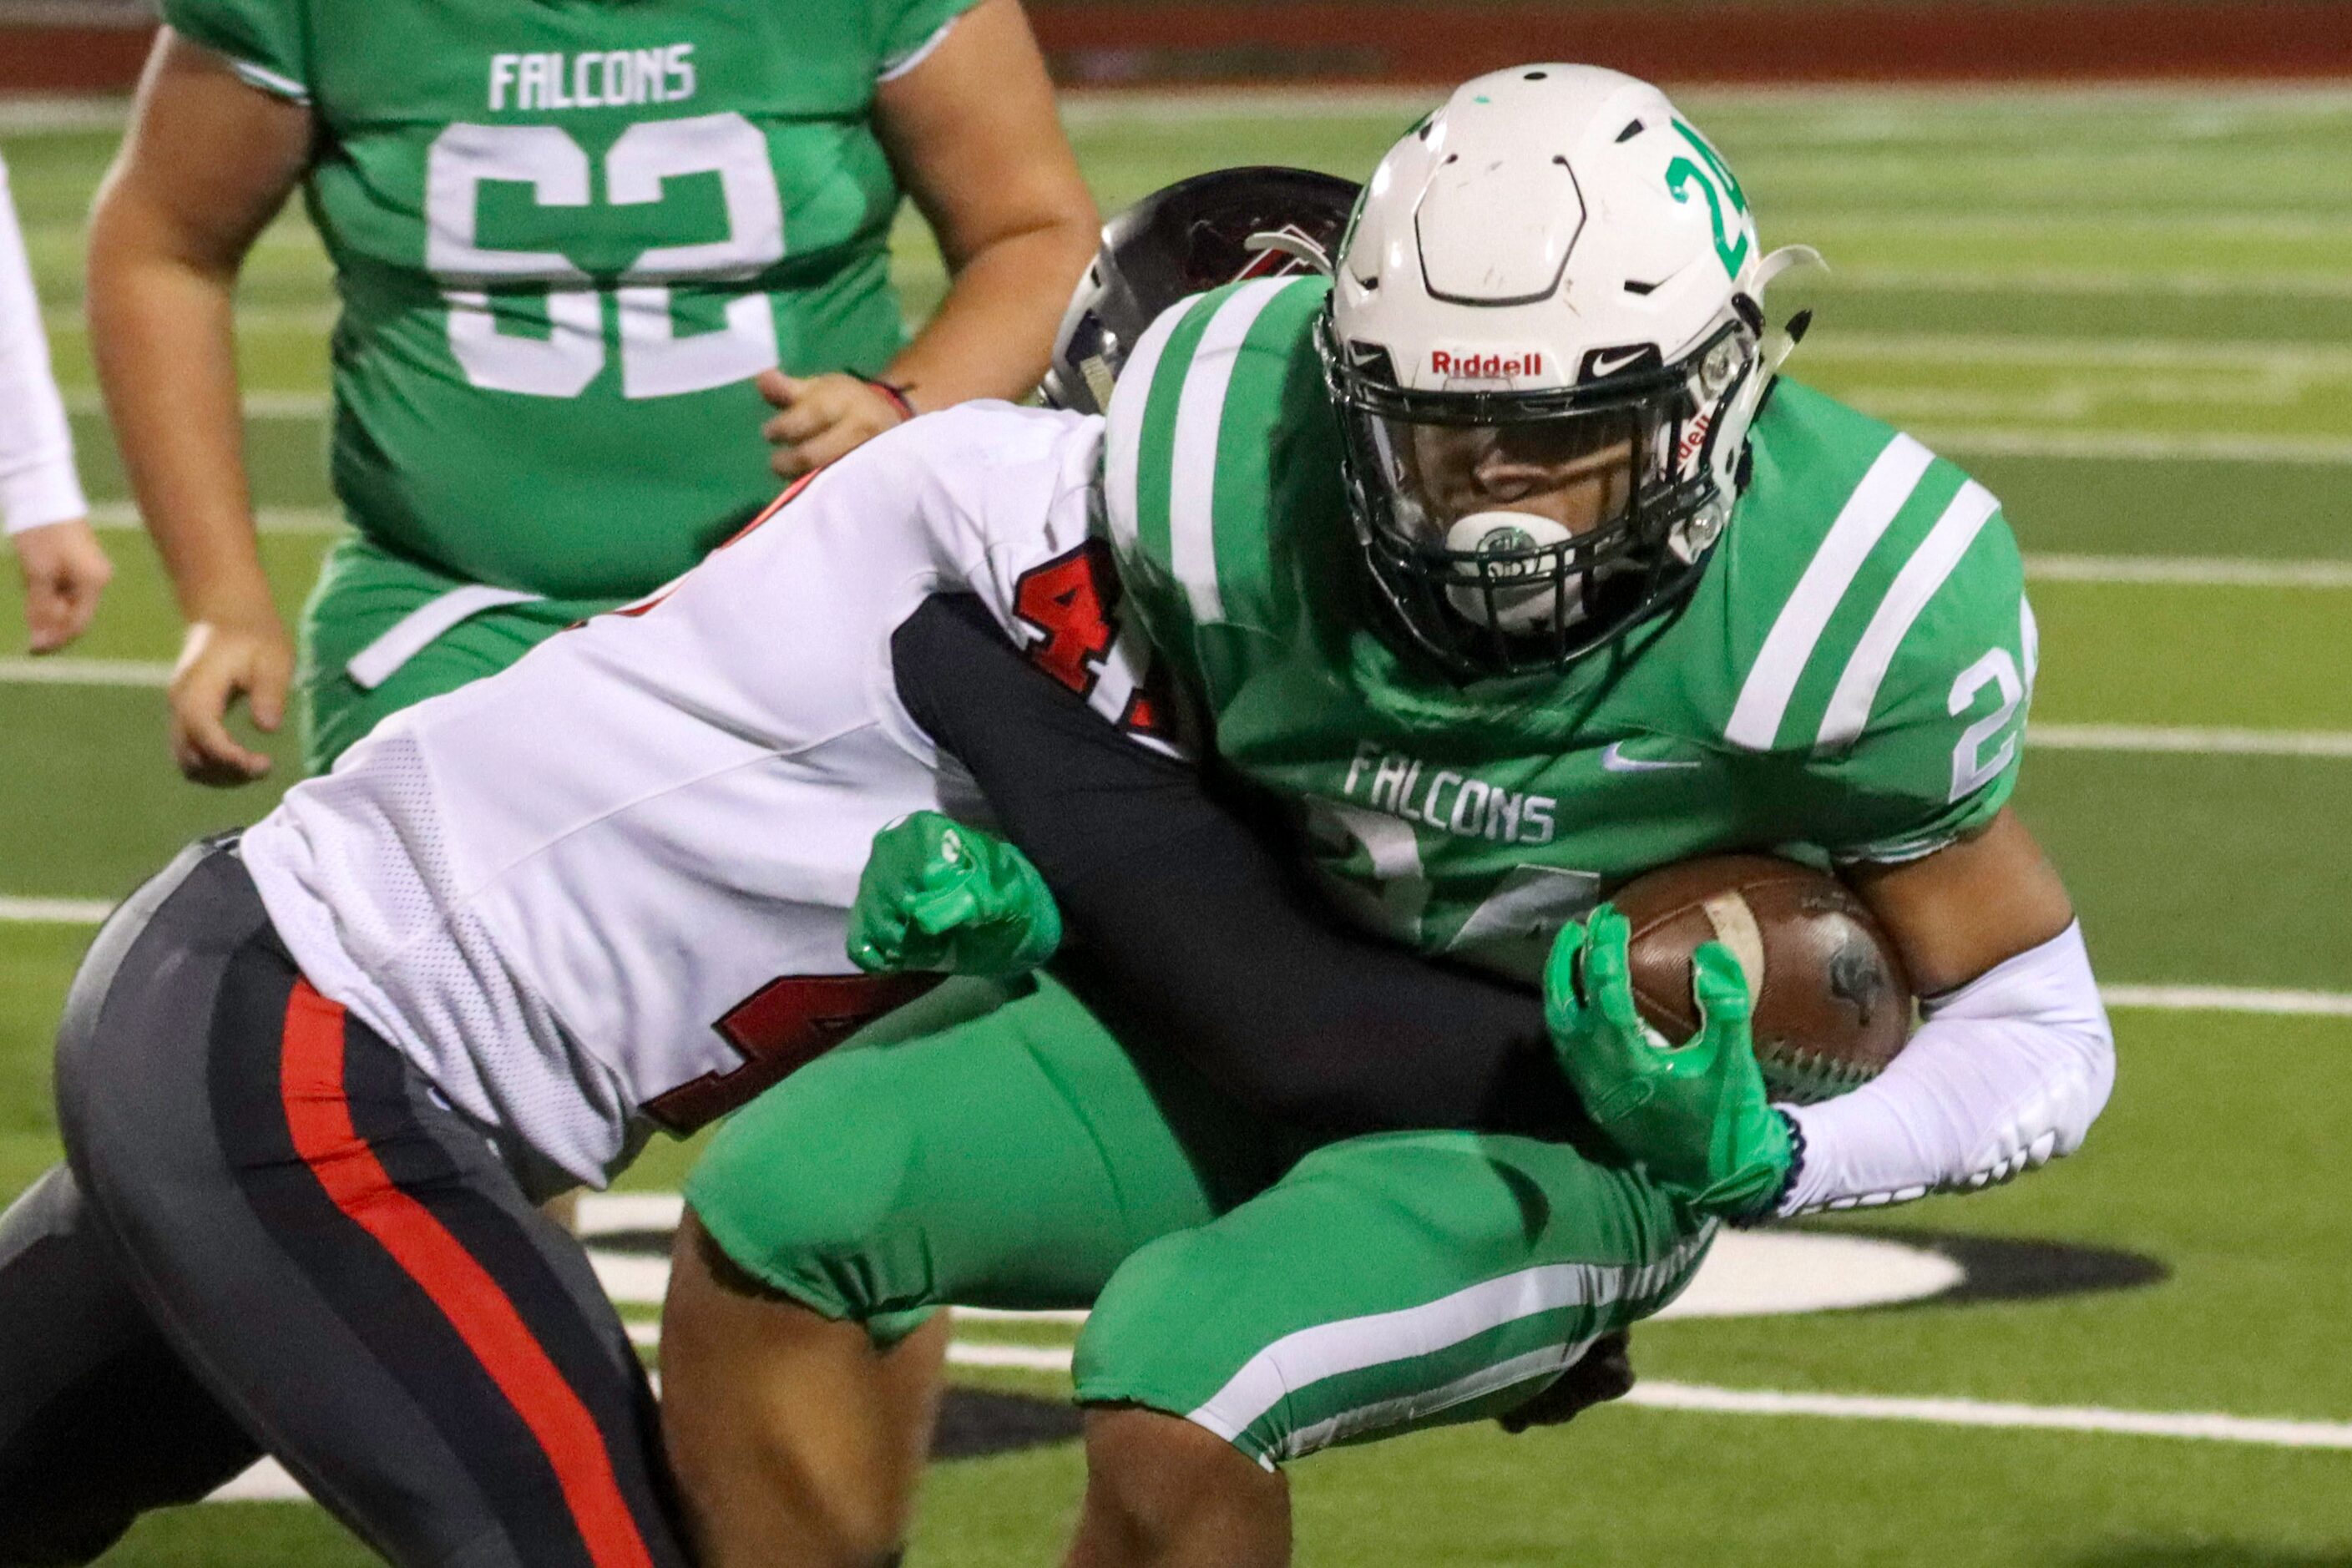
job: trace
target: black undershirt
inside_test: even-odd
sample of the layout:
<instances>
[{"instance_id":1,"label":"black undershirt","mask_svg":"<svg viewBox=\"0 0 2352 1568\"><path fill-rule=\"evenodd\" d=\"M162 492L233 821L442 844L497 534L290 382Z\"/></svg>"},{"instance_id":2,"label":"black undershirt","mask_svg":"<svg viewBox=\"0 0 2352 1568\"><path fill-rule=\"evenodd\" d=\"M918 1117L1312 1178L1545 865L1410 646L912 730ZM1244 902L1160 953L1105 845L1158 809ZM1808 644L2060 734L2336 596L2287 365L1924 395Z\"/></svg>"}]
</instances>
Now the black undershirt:
<instances>
[{"instance_id":1,"label":"black undershirt","mask_svg":"<svg viewBox=\"0 0 2352 1568\"><path fill-rule=\"evenodd\" d=\"M1069 938L1054 969L1083 1001L1191 1062L1224 1092L1248 1108L1328 1136L1404 1129L1467 1129L1563 1135L1582 1121L1548 1044L1539 1000L1531 989L1443 965L1334 924L1278 850L1244 816L1248 802L1214 796L1202 772L1140 747L1015 651L976 599L961 595L932 597L892 637L897 690L914 721L971 773L1009 837L1031 858L1057 898Z\"/></svg>"}]
</instances>

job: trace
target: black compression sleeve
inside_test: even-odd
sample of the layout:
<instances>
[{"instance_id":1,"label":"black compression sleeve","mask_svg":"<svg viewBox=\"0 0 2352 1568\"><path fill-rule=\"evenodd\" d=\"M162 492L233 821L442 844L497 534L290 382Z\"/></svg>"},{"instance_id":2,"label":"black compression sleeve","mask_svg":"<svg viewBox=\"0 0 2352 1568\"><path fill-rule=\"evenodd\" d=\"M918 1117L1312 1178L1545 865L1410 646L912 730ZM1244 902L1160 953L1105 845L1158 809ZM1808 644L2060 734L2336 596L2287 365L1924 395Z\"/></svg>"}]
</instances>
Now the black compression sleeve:
<instances>
[{"instance_id":1,"label":"black compression sleeve","mask_svg":"<svg viewBox=\"0 0 2352 1568\"><path fill-rule=\"evenodd\" d=\"M975 599L960 595L931 598L893 637L897 687L911 717L971 773L1013 841L1031 857L1055 894L1075 942L1056 970L1091 1004L1190 1060L1220 1088L1251 1108L1328 1134L1426 1127L1560 1132L1578 1118L1548 1043L1538 998L1528 989L1445 967L1336 926L1295 882L1282 858L1208 792L1197 769L1147 752L1019 656Z\"/></svg>"}]
</instances>

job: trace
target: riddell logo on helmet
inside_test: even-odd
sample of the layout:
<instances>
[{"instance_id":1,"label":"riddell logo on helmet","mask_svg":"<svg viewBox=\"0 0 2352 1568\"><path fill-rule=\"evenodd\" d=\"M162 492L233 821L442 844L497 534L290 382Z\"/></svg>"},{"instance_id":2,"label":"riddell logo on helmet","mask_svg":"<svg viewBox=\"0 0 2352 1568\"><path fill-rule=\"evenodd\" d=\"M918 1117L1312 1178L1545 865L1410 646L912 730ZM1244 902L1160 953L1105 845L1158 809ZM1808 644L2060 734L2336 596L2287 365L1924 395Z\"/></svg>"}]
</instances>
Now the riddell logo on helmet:
<instances>
[{"instance_id":1,"label":"riddell logo on helmet","mask_svg":"<svg viewBox=\"0 0 2352 1568\"><path fill-rule=\"evenodd\" d=\"M1433 350L1430 356L1431 371L1435 374L1464 379L1493 380L1544 374L1542 353L1537 351L1507 355L1495 353L1457 353L1444 350Z\"/></svg>"},{"instance_id":2,"label":"riddell logo on helmet","mask_svg":"<svg viewBox=\"0 0 2352 1568\"><path fill-rule=\"evenodd\" d=\"M1688 463L1704 443L1712 425L1715 410L1708 408L1700 411L1683 436L1677 448L1675 459L1677 468Z\"/></svg>"}]
</instances>

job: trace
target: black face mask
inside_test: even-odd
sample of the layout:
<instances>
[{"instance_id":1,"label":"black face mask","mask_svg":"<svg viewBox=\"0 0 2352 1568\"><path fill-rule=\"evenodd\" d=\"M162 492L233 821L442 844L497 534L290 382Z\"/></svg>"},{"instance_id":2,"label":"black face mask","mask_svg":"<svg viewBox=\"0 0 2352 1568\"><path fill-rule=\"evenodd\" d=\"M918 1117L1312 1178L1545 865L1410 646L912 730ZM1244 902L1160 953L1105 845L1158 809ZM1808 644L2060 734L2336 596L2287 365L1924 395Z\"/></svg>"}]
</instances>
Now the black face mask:
<instances>
[{"instance_id":1,"label":"black face mask","mask_svg":"<svg viewBox=\"0 0 2352 1568\"><path fill-rule=\"evenodd\" d=\"M1695 582L1715 529L1691 525L1712 510L1717 527L1729 504L1712 478L1712 432L1700 426L1699 367L1724 344L1753 330L1732 321L1671 366L1652 366L1582 386L1538 393L1411 392L1400 387L1385 355L1338 343L1328 310L1319 336L1328 387L1344 427L1343 467L1360 552L1394 633L1459 681L1562 668L1674 602ZM1622 468L1606 483L1604 502L1564 528L1549 521L1509 528L1507 494L1476 514L1475 539L1449 538L1459 505L1415 493L1412 462L1399 456L1401 431L1490 431L1503 467L1560 472L1606 448L1622 447ZM1739 382L1755 372L1750 352L1746 371L1703 405L1719 407L1738 396Z\"/></svg>"}]
</instances>

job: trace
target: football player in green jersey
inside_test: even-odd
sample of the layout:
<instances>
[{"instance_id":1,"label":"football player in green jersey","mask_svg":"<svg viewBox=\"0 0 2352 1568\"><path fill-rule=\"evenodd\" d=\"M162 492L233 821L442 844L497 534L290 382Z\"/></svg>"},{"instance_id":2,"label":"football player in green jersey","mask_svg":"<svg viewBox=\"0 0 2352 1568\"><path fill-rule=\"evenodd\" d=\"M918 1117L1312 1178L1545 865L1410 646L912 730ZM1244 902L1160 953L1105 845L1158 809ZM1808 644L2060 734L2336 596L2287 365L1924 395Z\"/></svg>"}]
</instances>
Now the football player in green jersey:
<instances>
[{"instance_id":1,"label":"football player in green jersey","mask_svg":"<svg viewBox=\"0 0 2352 1568\"><path fill-rule=\"evenodd\" d=\"M1048 82L1016 0L883 0L730 7L701 0L333 6L309 0L171 0L123 151L100 197L91 231L89 291L98 365L143 513L169 567L189 629L171 693L173 748L190 777L234 784L268 769L223 723L240 695L264 730L277 728L290 678L299 679L307 763L318 771L385 713L503 667L554 629L660 585L738 529L774 494L763 419L787 472L827 460L918 408L1026 392L1043 367L1056 313L1092 247L1096 216L1054 112ZM356 532L335 545L304 618L300 675L259 565L239 437L231 292L257 234L298 184L335 267L341 311L332 346L332 485ZM910 343L890 281L887 239L903 190L929 219L954 277L944 305Z\"/></svg>"},{"instance_id":2,"label":"football player in green jersey","mask_svg":"<svg viewBox=\"0 0 2352 1568\"><path fill-rule=\"evenodd\" d=\"M2008 807L2036 651L2015 545L1988 493L1914 441L1776 374L1793 337L1767 326L1764 289L1790 257L1763 258L1741 188L1714 148L1652 87L1591 68L1538 65L1475 79L1397 145L1372 176L1331 279L1242 282L1170 310L1133 346L1101 432L1105 547L1066 561L1015 640L1082 696L1118 684L1130 726L1187 716L1214 766L1273 798L1332 907L1408 949L1457 963L1407 971L1459 999L1422 1030L1393 947L1301 928L1276 877L1200 819L1177 765L1130 791L1077 739L1057 757L994 738L988 692L909 708L987 792L1077 938L1053 990L938 1036L820 1060L737 1116L693 1175L665 1334L673 1451L716 1561L870 1561L913 1445L889 1424L919 1407L892 1347L933 1304L1092 1305L1076 1359L1090 1471L1076 1563L1276 1563L1289 1553L1281 1463L1332 1444L1499 1413L1526 1418L1590 1349L1674 1295L1722 1217L1750 1222L1990 1185L2077 1147L2112 1087L2113 1043L2065 889ZM1742 847L1837 862L1895 937L1927 1017L1894 1068L1841 1100L1762 1109L1736 961L1713 952L1701 976L1704 1058L1662 1063L1623 994L1624 923L1594 904L1612 884L1660 864ZM863 963L957 966L959 907L980 968L1038 945L1036 882L965 830L912 822L881 846L860 900ZM1493 1040L1511 1016L1461 965L1541 984L1514 991L1601 1127L1554 1110ZM983 647L919 617L893 643L903 692L916 660L979 672ZM1139 686L1111 605L1140 617L1165 685ZM1341 997L1333 1027L1297 1016L1297 994Z\"/></svg>"}]
</instances>

